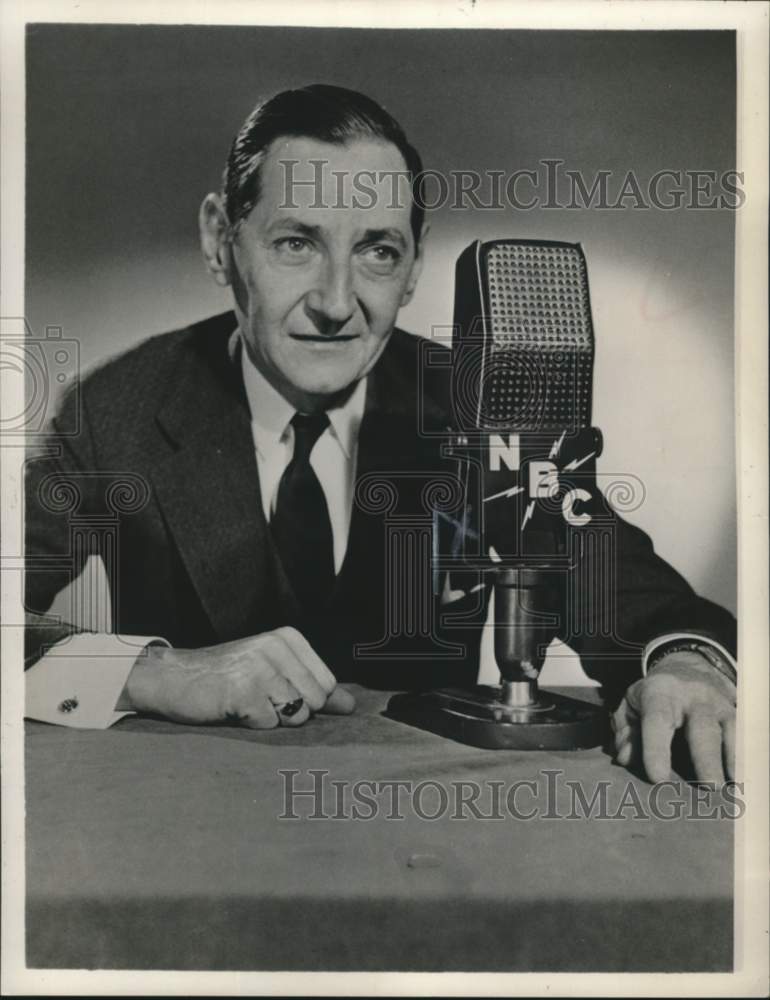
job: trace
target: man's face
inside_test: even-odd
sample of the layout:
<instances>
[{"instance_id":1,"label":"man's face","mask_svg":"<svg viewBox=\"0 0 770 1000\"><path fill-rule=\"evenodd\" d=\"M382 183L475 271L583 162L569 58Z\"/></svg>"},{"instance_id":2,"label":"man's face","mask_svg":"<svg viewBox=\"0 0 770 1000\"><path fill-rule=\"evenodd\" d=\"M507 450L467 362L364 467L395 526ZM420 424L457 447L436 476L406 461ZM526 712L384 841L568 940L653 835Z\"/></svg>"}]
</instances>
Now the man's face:
<instances>
[{"instance_id":1,"label":"man's face","mask_svg":"<svg viewBox=\"0 0 770 1000\"><path fill-rule=\"evenodd\" d=\"M405 186L385 177L378 185L368 173L363 182L375 195L358 193L360 205L354 205L352 179L365 171L406 171L405 162L395 146L378 141L356 140L347 145L329 144L308 138L288 137L274 141L260 170L260 196L252 212L240 226L233 241L231 275L238 317L253 361L278 390L298 408L310 409L359 380L371 369L385 347L400 307L410 299L421 267L410 223L411 197L404 196ZM297 183L319 177L322 198L314 186ZM297 161L289 171L281 161ZM310 160L323 161L323 167L311 165Z\"/></svg>"}]
</instances>

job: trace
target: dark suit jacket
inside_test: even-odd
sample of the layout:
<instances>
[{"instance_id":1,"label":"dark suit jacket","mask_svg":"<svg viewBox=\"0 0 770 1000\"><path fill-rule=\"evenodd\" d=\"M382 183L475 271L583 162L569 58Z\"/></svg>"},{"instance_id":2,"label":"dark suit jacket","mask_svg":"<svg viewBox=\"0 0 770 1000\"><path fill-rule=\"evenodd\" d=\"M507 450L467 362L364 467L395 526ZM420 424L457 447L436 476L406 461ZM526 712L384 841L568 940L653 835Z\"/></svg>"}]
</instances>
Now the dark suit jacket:
<instances>
[{"instance_id":1,"label":"dark suit jacket","mask_svg":"<svg viewBox=\"0 0 770 1000\"><path fill-rule=\"evenodd\" d=\"M210 645L290 624L301 628L339 678L395 688L472 681L477 667L479 628L487 607L479 594L452 608L451 618L443 621L432 598L423 597L422 614L392 628L393 609L400 599L413 609L430 585L424 558L398 569L392 515L401 517L418 549L430 542L422 491L430 477L452 475L433 435L449 425L447 394L439 379L418 382L419 339L397 329L370 376L358 452L359 501L354 507L346 558L327 606L311 617L303 617L280 565L263 513L248 408L239 370L227 351L236 318L229 312L182 330L152 338L92 373L64 403L46 454L27 462L27 550L28 664L68 630L40 618L92 551L103 556L112 585L114 628L124 634L161 635L180 648ZM664 632L682 629L705 632L734 650L735 622L726 611L696 596L681 576L655 555L647 535L617 518L615 528L614 610L609 626L590 612L563 616L562 636L581 657L584 668L617 696L640 672L640 646ZM572 597L586 582L585 564L572 572ZM59 428L73 426L77 408L80 431L74 438L60 435Z\"/></svg>"}]
</instances>

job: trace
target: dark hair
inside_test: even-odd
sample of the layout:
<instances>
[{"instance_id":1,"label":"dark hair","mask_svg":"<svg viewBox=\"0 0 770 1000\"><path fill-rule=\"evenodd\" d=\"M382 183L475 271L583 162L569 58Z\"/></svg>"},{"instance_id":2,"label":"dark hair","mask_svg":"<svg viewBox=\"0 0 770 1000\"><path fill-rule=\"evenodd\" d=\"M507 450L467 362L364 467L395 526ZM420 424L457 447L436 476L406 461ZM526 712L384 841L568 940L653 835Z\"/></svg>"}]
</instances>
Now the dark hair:
<instances>
[{"instance_id":1,"label":"dark hair","mask_svg":"<svg viewBox=\"0 0 770 1000\"><path fill-rule=\"evenodd\" d=\"M258 200L260 192L260 168L270 144L281 136L308 137L340 145L359 138L379 139L394 144L403 156L411 182L413 198L410 222L416 246L419 242L424 213L422 202L416 196L416 188L422 169L421 157L410 143L398 122L375 101L358 92L330 85L314 84L298 89L284 91L257 105L242 125L231 146L223 178L223 195L230 225L234 228L249 215Z\"/></svg>"}]
</instances>

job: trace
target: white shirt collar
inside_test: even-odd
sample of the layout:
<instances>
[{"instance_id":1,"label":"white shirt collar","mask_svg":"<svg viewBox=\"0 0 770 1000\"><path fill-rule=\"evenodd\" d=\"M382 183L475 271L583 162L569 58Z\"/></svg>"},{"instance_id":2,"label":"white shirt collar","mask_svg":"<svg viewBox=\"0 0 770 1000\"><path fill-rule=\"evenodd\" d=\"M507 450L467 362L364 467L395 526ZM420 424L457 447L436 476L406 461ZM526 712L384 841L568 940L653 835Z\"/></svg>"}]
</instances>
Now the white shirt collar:
<instances>
[{"instance_id":1,"label":"white shirt collar","mask_svg":"<svg viewBox=\"0 0 770 1000\"><path fill-rule=\"evenodd\" d=\"M297 411L267 380L251 361L245 346L241 344L241 362L244 384L251 416L253 435L257 449L263 456L273 451L285 442L291 420ZM348 460L354 455L359 430L365 407L367 377L363 377L357 384L354 390L343 404L329 409L327 413L330 421L330 430Z\"/></svg>"}]
</instances>

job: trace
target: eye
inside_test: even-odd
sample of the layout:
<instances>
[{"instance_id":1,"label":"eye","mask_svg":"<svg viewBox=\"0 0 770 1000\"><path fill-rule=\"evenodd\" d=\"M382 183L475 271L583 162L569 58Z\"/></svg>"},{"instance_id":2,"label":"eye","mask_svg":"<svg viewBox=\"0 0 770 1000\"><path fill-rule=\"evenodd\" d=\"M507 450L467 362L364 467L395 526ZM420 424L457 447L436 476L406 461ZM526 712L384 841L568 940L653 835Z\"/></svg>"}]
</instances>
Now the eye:
<instances>
[{"instance_id":1,"label":"eye","mask_svg":"<svg viewBox=\"0 0 770 1000\"><path fill-rule=\"evenodd\" d=\"M273 247L277 254L283 259L293 262L301 261L308 259L313 250L313 245L311 241L305 237L293 236L288 236L277 239L273 242Z\"/></svg>"},{"instance_id":2,"label":"eye","mask_svg":"<svg viewBox=\"0 0 770 1000\"><path fill-rule=\"evenodd\" d=\"M373 244L362 248L361 253L362 258L368 267L377 273L387 274L394 271L402 259L402 254L395 247L385 244Z\"/></svg>"}]
</instances>

